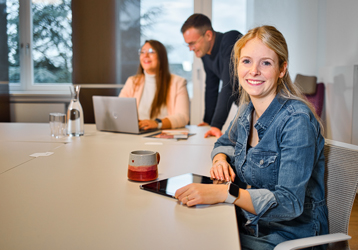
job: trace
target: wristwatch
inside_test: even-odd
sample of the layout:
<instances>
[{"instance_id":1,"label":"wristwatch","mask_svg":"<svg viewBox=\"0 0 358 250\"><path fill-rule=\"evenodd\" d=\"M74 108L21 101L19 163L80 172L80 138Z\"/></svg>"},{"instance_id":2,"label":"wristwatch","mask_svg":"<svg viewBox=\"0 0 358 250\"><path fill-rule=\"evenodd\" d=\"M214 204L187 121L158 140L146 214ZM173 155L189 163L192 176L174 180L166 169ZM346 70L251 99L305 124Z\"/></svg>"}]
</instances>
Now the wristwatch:
<instances>
[{"instance_id":1,"label":"wristwatch","mask_svg":"<svg viewBox=\"0 0 358 250\"><path fill-rule=\"evenodd\" d=\"M240 189L238 185L237 187L237 185L230 182L229 182L227 191L228 193L228 195L225 201L225 203L228 203L233 204L235 201L239 196L239 191Z\"/></svg>"},{"instance_id":2,"label":"wristwatch","mask_svg":"<svg viewBox=\"0 0 358 250\"><path fill-rule=\"evenodd\" d=\"M158 118L156 118L155 121L156 121L158 125L157 128L160 129L162 128L162 120Z\"/></svg>"}]
</instances>

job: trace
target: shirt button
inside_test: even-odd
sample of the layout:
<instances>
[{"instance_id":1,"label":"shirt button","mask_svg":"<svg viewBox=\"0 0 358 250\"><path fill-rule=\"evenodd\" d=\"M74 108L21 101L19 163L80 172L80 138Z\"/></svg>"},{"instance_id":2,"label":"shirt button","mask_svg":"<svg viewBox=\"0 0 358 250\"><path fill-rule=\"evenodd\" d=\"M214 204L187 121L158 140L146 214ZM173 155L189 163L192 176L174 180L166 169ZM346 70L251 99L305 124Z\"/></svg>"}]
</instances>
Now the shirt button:
<instances>
[{"instance_id":1,"label":"shirt button","mask_svg":"<svg viewBox=\"0 0 358 250\"><path fill-rule=\"evenodd\" d=\"M264 161L262 158L260 161L260 165L263 165Z\"/></svg>"}]
</instances>

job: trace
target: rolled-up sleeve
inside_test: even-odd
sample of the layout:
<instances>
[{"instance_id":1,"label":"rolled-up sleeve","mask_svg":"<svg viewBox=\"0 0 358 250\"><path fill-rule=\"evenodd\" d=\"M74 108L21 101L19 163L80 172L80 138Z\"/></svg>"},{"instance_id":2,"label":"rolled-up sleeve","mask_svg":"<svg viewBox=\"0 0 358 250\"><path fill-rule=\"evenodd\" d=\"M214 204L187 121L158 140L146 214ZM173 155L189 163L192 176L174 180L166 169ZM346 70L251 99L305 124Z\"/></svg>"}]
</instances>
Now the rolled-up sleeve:
<instances>
[{"instance_id":1,"label":"rolled-up sleeve","mask_svg":"<svg viewBox=\"0 0 358 250\"><path fill-rule=\"evenodd\" d=\"M211 153L211 159L213 159L217 154L221 153L225 154L229 158L228 162L233 165L234 164L235 152L235 148L237 137L236 129L229 129L233 126L235 126L235 119L230 123L229 127L221 137L215 142L214 147Z\"/></svg>"}]
</instances>

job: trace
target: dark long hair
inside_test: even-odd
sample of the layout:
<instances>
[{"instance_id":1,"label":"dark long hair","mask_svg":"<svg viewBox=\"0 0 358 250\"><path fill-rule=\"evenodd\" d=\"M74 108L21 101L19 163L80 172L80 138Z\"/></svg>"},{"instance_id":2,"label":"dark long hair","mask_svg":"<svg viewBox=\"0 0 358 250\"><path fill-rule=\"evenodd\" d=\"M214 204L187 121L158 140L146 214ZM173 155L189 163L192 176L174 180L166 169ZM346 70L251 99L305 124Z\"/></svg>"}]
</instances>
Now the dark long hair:
<instances>
[{"instance_id":1,"label":"dark long hair","mask_svg":"<svg viewBox=\"0 0 358 250\"><path fill-rule=\"evenodd\" d=\"M150 45L157 54L158 62L158 66L157 66L155 75L156 81L156 91L155 96L152 103L151 108L150 119L156 118L159 113L162 106L166 106L166 102L167 100L170 87L171 76L169 66L168 58L166 49L164 45L158 41L154 40L146 40L144 44L149 43ZM135 80L135 86L139 84L141 80L144 75L144 70L140 63L139 65Z\"/></svg>"}]
</instances>

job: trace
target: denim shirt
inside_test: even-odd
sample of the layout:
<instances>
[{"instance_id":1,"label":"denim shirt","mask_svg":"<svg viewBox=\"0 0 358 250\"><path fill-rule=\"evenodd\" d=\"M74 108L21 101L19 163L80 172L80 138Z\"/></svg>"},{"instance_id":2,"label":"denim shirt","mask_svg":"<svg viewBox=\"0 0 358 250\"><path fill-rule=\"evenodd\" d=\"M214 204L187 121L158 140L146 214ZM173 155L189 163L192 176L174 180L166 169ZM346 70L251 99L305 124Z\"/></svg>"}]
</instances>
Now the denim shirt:
<instances>
[{"instance_id":1,"label":"denim shirt","mask_svg":"<svg viewBox=\"0 0 358 250\"><path fill-rule=\"evenodd\" d=\"M277 95L266 110L258 120L254 126L258 133L259 143L248 151L248 142L252 112L254 108L250 101L231 123L228 130L217 141L212 152L212 158L219 153L225 153L228 157L228 161L233 168L238 178L251 187L248 191L251 197L255 211L257 215L242 210L247 220L246 226L252 230L252 235L259 236L260 227L268 227L270 233L277 231L286 232L287 239L323 234L327 233L328 229L324 177L325 166L323 150L324 146L324 139L321 134L319 124L310 109L301 101L283 98Z\"/></svg>"}]
</instances>

